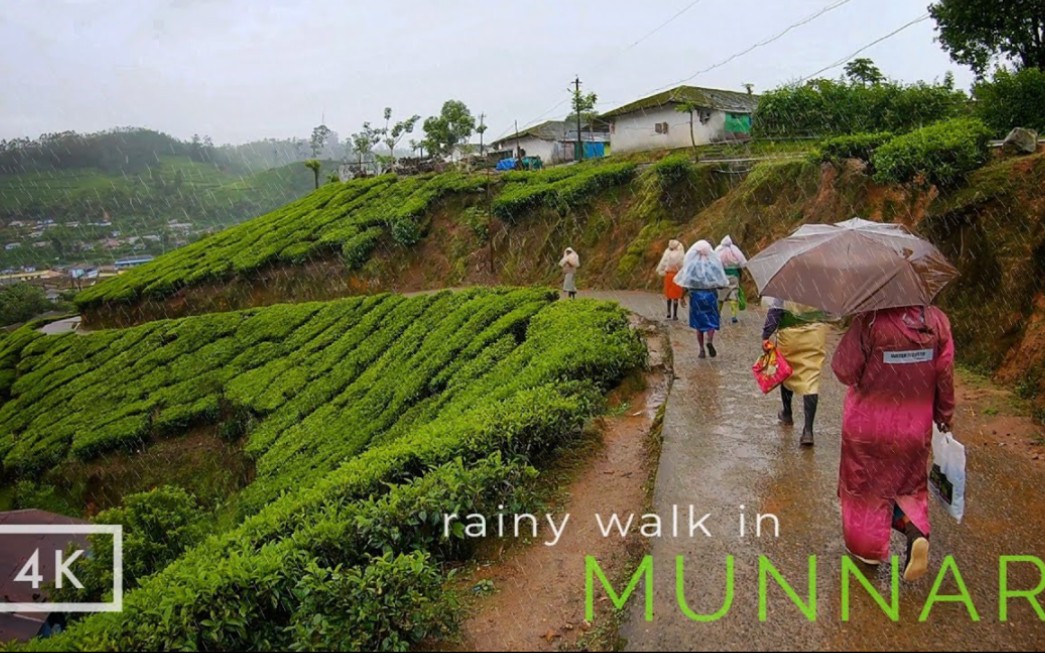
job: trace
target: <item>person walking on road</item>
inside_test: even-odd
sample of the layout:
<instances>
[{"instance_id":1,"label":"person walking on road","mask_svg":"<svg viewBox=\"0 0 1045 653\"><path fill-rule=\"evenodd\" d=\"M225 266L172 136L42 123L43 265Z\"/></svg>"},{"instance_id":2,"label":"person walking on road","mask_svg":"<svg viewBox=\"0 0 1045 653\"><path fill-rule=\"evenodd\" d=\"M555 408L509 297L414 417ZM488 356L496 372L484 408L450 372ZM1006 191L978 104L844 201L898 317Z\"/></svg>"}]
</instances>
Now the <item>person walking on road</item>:
<instances>
[{"instance_id":1,"label":"person walking on road","mask_svg":"<svg viewBox=\"0 0 1045 653\"><path fill-rule=\"evenodd\" d=\"M948 317L939 308L918 306L880 310L857 315L832 358L832 369L839 380L849 387L844 403L839 491L845 541L850 553L868 563L877 564L889 559L890 526L907 537L907 552L904 570L904 580L912 581L927 573L929 552L928 467L934 421L943 432L949 432L955 407L953 380L954 349Z\"/></svg>"},{"instance_id":2,"label":"person walking on road","mask_svg":"<svg viewBox=\"0 0 1045 653\"><path fill-rule=\"evenodd\" d=\"M564 274L564 280L563 289L571 299L576 299L577 289L575 278L575 274L580 265L579 256L572 248L567 247L564 252L559 264Z\"/></svg>"},{"instance_id":3,"label":"person walking on road","mask_svg":"<svg viewBox=\"0 0 1045 653\"><path fill-rule=\"evenodd\" d=\"M734 243L728 234L723 239L715 251L722 263L730 285L727 290L723 292L722 305L728 304L732 314L731 323L738 324L738 308L743 291L740 285L741 271L747 262L746 256Z\"/></svg>"},{"instance_id":4,"label":"person walking on road","mask_svg":"<svg viewBox=\"0 0 1045 653\"><path fill-rule=\"evenodd\" d=\"M720 289L728 287L728 281L723 266L710 243L705 240L700 240L691 247L685 256L682 269L675 275L675 282L688 290L690 306L689 325L696 330L700 349L698 358L717 357L717 352L714 343L715 332L720 329L720 319L718 293Z\"/></svg>"},{"instance_id":5,"label":"person walking on road","mask_svg":"<svg viewBox=\"0 0 1045 653\"><path fill-rule=\"evenodd\" d=\"M675 275L682 267L685 255L685 246L678 240L672 239L669 243L657 267L657 273L664 278L664 293L667 304L667 319L677 321L679 303L684 297L684 289L675 282Z\"/></svg>"},{"instance_id":6,"label":"person walking on road","mask_svg":"<svg viewBox=\"0 0 1045 653\"><path fill-rule=\"evenodd\" d=\"M826 315L820 311L796 303L768 297L769 307L762 334L763 349L767 348L769 339L776 333L777 341L776 349L792 367L793 373L781 386L782 409L777 415L782 424L789 426L794 424L792 405L794 394L802 395L804 423L799 445L808 447L814 445L814 425L818 404L819 387L821 371L826 357L826 338L827 334Z\"/></svg>"}]
</instances>

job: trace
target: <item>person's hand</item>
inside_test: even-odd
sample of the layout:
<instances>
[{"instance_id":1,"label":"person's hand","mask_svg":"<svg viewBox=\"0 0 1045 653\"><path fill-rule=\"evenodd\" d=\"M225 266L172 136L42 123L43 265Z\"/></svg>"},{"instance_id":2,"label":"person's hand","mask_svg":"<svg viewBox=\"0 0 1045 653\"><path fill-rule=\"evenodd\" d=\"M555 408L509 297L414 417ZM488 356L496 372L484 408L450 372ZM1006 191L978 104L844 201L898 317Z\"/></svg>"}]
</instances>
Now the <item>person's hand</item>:
<instances>
[{"instance_id":1,"label":"person's hand","mask_svg":"<svg viewBox=\"0 0 1045 653\"><path fill-rule=\"evenodd\" d=\"M773 350L774 346L772 341L768 339L762 341L762 351L767 353Z\"/></svg>"},{"instance_id":2,"label":"person's hand","mask_svg":"<svg viewBox=\"0 0 1045 653\"><path fill-rule=\"evenodd\" d=\"M952 428L950 423L946 421L938 421L937 424L938 429L943 433L952 433Z\"/></svg>"}]
</instances>

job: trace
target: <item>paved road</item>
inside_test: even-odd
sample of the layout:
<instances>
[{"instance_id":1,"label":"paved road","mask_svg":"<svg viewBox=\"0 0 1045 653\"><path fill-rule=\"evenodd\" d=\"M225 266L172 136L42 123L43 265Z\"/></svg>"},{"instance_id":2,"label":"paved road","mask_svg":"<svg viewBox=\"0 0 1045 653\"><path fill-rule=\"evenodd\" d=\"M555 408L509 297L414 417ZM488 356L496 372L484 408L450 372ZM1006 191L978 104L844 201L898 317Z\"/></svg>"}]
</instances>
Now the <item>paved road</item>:
<instances>
[{"instance_id":1,"label":"paved road","mask_svg":"<svg viewBox=\"0 0 1045 653\"><path fill-rule=\"evenodd\" d=\"M969 483L965 521L959 526L933 503L932 573L924 581L900 587L900 621L893 624L854 580L850 622L841 622L840 560L844 553L836 491L843 389L828 371L822 391L815 449L800 449L796 431L776 425L777 395L763 398L750 375L750 365L758 354L762 315L748 310L739 326L723 325L717 359L698 360L694 333L681 322L670 327L676 378L666 406L663 449L654 496L655 511L667 517L673 505L695 506L698 516L713 513L705 523L713 536L655 539L655 621L644 621L641 597L633 598L624 632L630 650L778 650L782 649L939 650L1001 649L1044 650L1045 628L1026 600L1012 600L1008 623L999 623L998 566L1000 555L1033 555L1045 559L1045 507L1042 502L1041 474L1027 461L996 447L969 448ZM810 623L771 580L769 586L767 620L759 622L758 556L766 555L804 600L808 590L808 556L818 556L816 621ZM981 619L974 624L962 603L936 603L924 624L918 618L945 555L952 554ZM696 623L681 614L676 597L675 556L685 556L684 594L691 610L712 614L723 604L726 556L735 555L735 597L729 612L718 623ZM636 292L581 293L615 301L650 318L663 320L663 301L655 294ZM780 517L781 537L738 537L741 506L750 526L756 513L771 513ZM1030 564L1010 568L1009 587L1031 590L1041 578ZM889 596L889 572L883 568L873 580L880 592ZM949 573L939 593L956 594L957 584ZM895 555L904 555L900 537L893 541Z\"/></svg>"}]
</instances>

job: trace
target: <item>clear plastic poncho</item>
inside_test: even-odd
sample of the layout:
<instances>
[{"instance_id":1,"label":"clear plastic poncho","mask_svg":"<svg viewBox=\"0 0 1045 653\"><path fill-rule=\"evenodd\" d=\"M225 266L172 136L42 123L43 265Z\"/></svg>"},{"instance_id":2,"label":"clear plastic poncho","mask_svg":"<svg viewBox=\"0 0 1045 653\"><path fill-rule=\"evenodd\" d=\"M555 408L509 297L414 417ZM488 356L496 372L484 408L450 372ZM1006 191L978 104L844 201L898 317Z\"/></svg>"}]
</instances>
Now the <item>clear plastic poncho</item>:
<instances>
[{"instance_id":1,"label":"clear plastic poncho","mask_svg":"<svg viewBox=\"0 0 1045 653\"><path fill-rule=\"evenodd\" d=\"M686 253L682 268L675 276L675 283L684 288L710 290L729 287L729 283L722 264L711 245L704 239L694 244Z\"/></svg>"}]
</instances>

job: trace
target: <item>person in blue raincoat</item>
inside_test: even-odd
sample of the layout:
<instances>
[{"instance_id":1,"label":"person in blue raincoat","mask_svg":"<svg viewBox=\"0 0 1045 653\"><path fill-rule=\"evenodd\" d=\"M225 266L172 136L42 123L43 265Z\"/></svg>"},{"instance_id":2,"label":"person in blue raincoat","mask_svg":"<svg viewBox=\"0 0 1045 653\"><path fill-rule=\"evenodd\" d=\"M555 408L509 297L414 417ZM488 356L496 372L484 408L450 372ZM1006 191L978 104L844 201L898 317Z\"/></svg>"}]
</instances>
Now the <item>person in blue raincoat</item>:
<instances>
[{"instance_id":1,"label":"person in blue raincoat","mask_svg":"<svg viewBox=\"0 0 1045 653\"><path fill-rule=\"evenodd\" d=\"M675 283L688 290L690 305L690 326L697 331L699 347L699 358L716 357L717 353L714 343L714 335L720 328L720 314L718 296L719 290L730 286L722 263L710 243L705 240L700 240L691 247L685 256L682 268L675 276Z\"/></svg>"}]
</instances>

